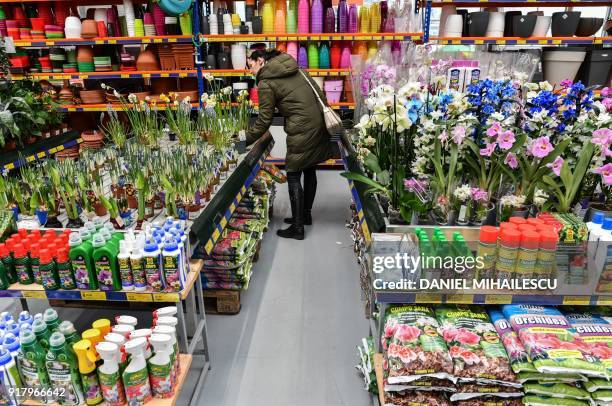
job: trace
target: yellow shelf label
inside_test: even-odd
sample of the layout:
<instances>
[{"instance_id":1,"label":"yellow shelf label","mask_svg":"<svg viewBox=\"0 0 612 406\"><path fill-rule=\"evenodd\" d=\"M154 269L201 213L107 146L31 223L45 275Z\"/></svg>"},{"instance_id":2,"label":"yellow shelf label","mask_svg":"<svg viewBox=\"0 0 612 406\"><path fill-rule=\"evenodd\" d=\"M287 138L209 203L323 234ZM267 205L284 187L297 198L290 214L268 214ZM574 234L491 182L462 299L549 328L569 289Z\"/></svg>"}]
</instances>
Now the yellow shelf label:
<instances>
[{"instance_id":1,"label":"yellow shelf label","mask_svg":"<svg viewBox=\"0 0 612 406\"><path fill-rule=\"evenodd\" d=\"M168 41L170 43L176 42L179 41L175 38L169 38Z\"/></svg>"},{"instance_id":2,"label":"yellow shelf label","mask_svg":"<svg viewBox=\"0 0 612 406\"><path fill-rule=\"evenodd\" d=\"M95 44L99 44L98 45L106 43L105 42L105 40L95 40Z\"/></svg>"},{"instance_id":3,"label":"yellow shelf label","mask_svg":"<svg viewBox=\"0 0 612 406\"><path fill-rule=\"evenodd\" d=\"M160 77L165 78L169 77L171 75L168 73L162 73L161 72Z\"/></svg>"},{"instance_id":4,"label":"yellow shelf label","mask_svg":"<svg viewBox=\"0 0 612 406\"><path fill-rule=\"evenodd\" d=\"M214 246L214 242L213 244L212 240L208 240L208 241L205 245L205 251L208 255L209 254L211 253Z\"/></svg>"},{"instance_id":5,"label":"yellow shelf label","mask_svg":"<svg viewBox=\"0 0 612 406\"><path fill-rule=\"evenodd\" d=\"M108 40L107 43L110 44L116 44L117 42L117 40L111 39L112 40Z\"/></svg>"},{"instance_id":6,"label":"yellow shelf label","mask_svg":"<svg viewBox=\"0 0 612 406\"><path fill-rule=\"evenodd\" d=\"M474 44L478 45L482 45L484 44L484 40L476 40L475 39Z\"/></svg>"},{"instance_id":7,"label":"yellow shelf label","mask_svg":"<svg viewBox=\"0 0 612 406\"><path fill-rule=\"evenodd\" d=\"M232 202L230 206L230 213L233 213L235 211L236 205Z\"/></svg>"},{"instance_id":8,"label":"yellow shelf label","mask_svg":"<svg viewBox=\"0 0 612 406\"><path fill-rule=\"evenodd\" d=\"M611 306L612 304L612 296L607 296L609 297L598 297L596 304L599 306Z\"/></svg>"},{"instance_id":9,"label":"yellow shelf label","mask_svg":"<svg viewBox=\"0 0 612 406\"><path fill-rule=\"evenodd\" d=\"M415 298L415 302L418 303L442 303L441 296L440 294L421 293L417 293Z\"/></svg>"},{"instance_id":10,"label":"yellow shelf label","mask_svg":"<svg viewBox=\"0 0 612 406\"><path fill-rule=\"evenodd\" d=\"M561 40L552 40L552 44L559 45L560 45L564 42ZM544 40L539 42L542 44L546 44L548 41L548 40Z\"/></svg>"},{"instance_id":11,"label":"yellow shelf label","mask_svg":"<svg viewBox=\"0 0 612 406\"><path fill-rule=\"evenodd\" d=\"M124 79L126 79L130 77L130 75L128 74L121 74L120 77Z\"/></svg>"},{"instance_id":12,"label":"yellow shelf label","mask_svg":"<svg viewBox=\"0 0 612 406\"><path fill-rule=\"evenodd\" d=\"M220 233L218 229L216 227L212 234L212 238L215 243L218 239L220 235Z\"/></svg>"},{"instance_id":13,"label":"yellow shelf label","mask_svg":"<svg viewBox=\"0 0 612 406\"><path fill-rule=\"evenodd\" d=\"M102 301L106 300L106 293L101 291L81 291L81 298L84 300L102 300Z\"/></svg>"},{"instance_id":14,"label":"yellow shelf label","mask_svg":"<svg viewBox=\"0 0 612 406\"><path fill-rule=\"evenodd\" d=\"M42 158L45 157L45 152L39 152L37 155L38 158Z\"/></svg>"},{"instance_id":15,"label":"yellow shelf label","mask_svg":"<svg viewBox=\"0 0 612 406\"><path fill-rule=\"evenodd\" d=\"M486 295L485 298L485 303L488 304L511 304L512 302L512 296L510 295Z\"/></svg>"},{"instance_id":16,"label":"yellow shelf label","mask_svg":"<svg viewBox=\"0 0 612 406\"><path fill-rule=\"evenodd\" d=\"M153 41L155 43L162 43L162 39L160 38L154 38Z\"/></svg>"},{"instance_id":17,"label":"yellow shelf label","mask_svg":"<svg viewBox=\"0 0 612 406\"><path fill-rule=\"evenodd\" d=\"M588 296L565 296L563 299L563 305L589 305L590 303L590 297Z\"/></svg>"},{"instance_id":18,"label":"yellow shelf label","mask_svg":"<svg viewBox=\"0 0 612 406\"><path fill-rule=\"evenodd\" d=\"M246 192L247 190L245 186L243 185L241 189L241 194L247 193Z\"/></svg>"},{"instance_id":19,"label":"yellow shelf label","mask_svg":"<svg viewBox=\"0 0 612 406\"><path fill-rule=\"evenodd\" d=\"M298 41L304 41L308 40L308 36L298 36Z\"/></svg>"},{"instance_id":20,"label":"yellow shelf label","mask_svg":"<svg viewBox=\"0 0 612 406\"><path fill-rule=\"evenodd\" d=\"M449 294L447 295L446 296L446 303L461 304L469 304L473 303L474 299L474 295L470 294Z\"/></svg>"},{"instance_id":21,"label":"yellow shelf label","mask_svg":"<svg viewBox=\"0 0 612 406\"><path fill-rule=\"evenodd\" d=\"M45 299L47 298L46 293L45 291L23 291L21 295L25 298L40 299Z\"/></svg>"},{"instance_id":22,"label":"yellow shelf label","mask_svg":"<svg viewBox=\"0 0 612 406\"><path fill-rule=\"evenodd\" d=\"M153 298L153 302L179 302L180 300L179 293L154 293L152 294Z\"/></svg>"},{"instance_id":23,"label":"yellow shelf label","mask_svg":"<svg viewBox=\"0 0 612 406\"><path fill-rule=\"evenodd\" d=\"M227 219L224 217L223 217L220 222L221 227L224 228L225 228L225 227L227 224Z\"/></svg>"},{"instance_id":24,"label":"yellow shelf label","mask_svg":"<svg viewBox=\"0 0 612 406\"><path fill-rule=\"evenodd\" d=\"M142 293L128 292L127 294L126 292L126 297L127 301L132 302L151 302L152 300L152 295L149 293Z\"/></svg>"}]
</instances>

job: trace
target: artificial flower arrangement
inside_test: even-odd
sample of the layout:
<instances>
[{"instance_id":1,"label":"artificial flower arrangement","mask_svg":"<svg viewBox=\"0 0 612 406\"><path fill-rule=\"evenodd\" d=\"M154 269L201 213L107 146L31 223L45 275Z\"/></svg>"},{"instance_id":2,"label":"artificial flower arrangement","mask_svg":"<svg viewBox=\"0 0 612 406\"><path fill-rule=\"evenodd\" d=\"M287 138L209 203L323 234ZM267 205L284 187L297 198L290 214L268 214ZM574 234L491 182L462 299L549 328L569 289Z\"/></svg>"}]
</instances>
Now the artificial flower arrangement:
<instances>
[{"instance_id":1,"label":"artificial flower arrangement","mask_svg":"<svg viewBox=\"0 0 612 406\"><path fill-rule=\"evenodd\" d=\"M608 202L612 186L612 168L610 146L612 142L612 91L605 87L598 96L579 82L563 81L557 88L547 82L535 83L524 82L528 75L495 66L501 76L472 82L464 92L446 89L438 79L447 76L439 71L451 66L439 61L431 68L435 81L423 81L423 71L418 72L415 81L410 81L411 73L395 78L395 86L384 81L390 72L411 72L399 66L393 69L378 62L376 68L366 69L360 91L368 91L364 104L366 113L361 116L354 137L355 149L367 175L346 172L343 176L371 185L370 193L376 193L392 221L415 222L418 214L428 213L431 221L440 224L481 224L504 220L513 214L526 216L536 210L566 212L577 209L576 205L590 199ZM373 79L384 82L373 87Z\"/></svg>"}]
</instances>

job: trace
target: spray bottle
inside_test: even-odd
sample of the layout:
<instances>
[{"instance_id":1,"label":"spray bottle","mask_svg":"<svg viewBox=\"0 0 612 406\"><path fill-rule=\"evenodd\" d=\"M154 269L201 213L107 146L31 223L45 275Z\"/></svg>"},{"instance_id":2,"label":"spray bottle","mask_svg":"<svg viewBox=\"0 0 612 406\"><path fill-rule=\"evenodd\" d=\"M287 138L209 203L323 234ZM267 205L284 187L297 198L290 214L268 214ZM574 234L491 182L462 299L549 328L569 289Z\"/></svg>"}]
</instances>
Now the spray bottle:
<instances>
[{"instance_id":1,"label":"spray bottle","mask_svg":"<svg viewBox=\"0 0 612 406\"><path fill-rule=\"evenodd\" d=\"M158 325L153 328L153 334L162 334L167 335L171 337L170 350L169 355L173 366L172 370L171 379L173 383L175 383L180 373L180 365L178 355L178 346L176 338L176 332L175 328L170 326L164 325Z\"/></svg>"},{"instance_id":2,"label":"spray bottle","mask_svg":"<svg viewBox=\"0 0 612 406\"><path fill-rule=\"evenodd\" d=\"M98 368L98 377L104 401L105 401L107 406L123 406L127 405L125 394L119 367L119 361L121 354L117 344L110 342L101 342L95 347L104 363Z\"/></svg>"},{"instance_id":3,"label":"spray bottle","mask_svg":"<svg viewBox=\"0 0 612 406\"><path fill-rule=\"evenodd\" d=\"M173 396L174 392L174 382L172 378L173 365L170 356L170 351L172 353L171 336L163 334L152 334L149 339L150 344L154 347L155 355L148 360L149 375L152 391L154 396L160 398L168 398Z\"/></svg>"},{"instance_id":4,"label":"spray bottle","mask_svg":"<svg viewBox=\"0 0 612 406\"><path fill-rule=\"evenodd\" d=\"M111 323L109 319L98 319L92 323L92 328L95 329L99 330L102 337L106 336L106 334L110 333L111 329Z\"/></svg>"},{"instance_id":5,"label":"spray bottle","mask_svg":"<svg viewBox=\"0 0 612 406\"><path fill-rule=\"evenodd\" d=\"M102 341L102 336L101 332L97 329L92 328L84 331L81 336L83 340L88 340L91 344L91 348L94 355L96 359L96 361L100 359L99 356L95 350L95 346L100 342Z\"/></svg>"},{"instance_id":6,"label":"spray bottle","mask_svg":"<svg viewBox=\"0 0 612 406\"><path fill-rule=\"evenodd\" d=\"M167 326L172 328L173 345L174 349L173 354L173 362L176 369L176 376L180 375L180 364L178 361L178 357L179 351L178 344L176 336L176 327L178 323L178 318L171 316L161 316L154 320L155 326L158 327ZM167 331L163 334L169 334Z\"/></svg>"},{"instance_id":7,"label":"spray bottle","mask_svg":"<svg viewBox=\"0 0 612 406\"><path fill-rule=\"evenodd\" d=\"M135 317L127 315L121 315L114 318L117 325L129 325L134 327L134 329L137 325L138 320Z\"/></svg>"},{"instance_id":8,"label":"spray bottle","mask_svg":"<svg viewBox=\"0 0 612 406\"><path fill-rule=\"evenodd\" d=\"M130 406L140 406L152 399L146 360L144 356L145 347L147 343L143 337L128 341L125 345L125 351L131 355L131 360L122 375L127 400Z\"/></svg>"},{"instance_id":9,"label":"spray bottle","mask_svg":"<svg viewBox=\"0 0 612 406\"><path fill-rule=\"evenodd\" d=\"M112 332L115 333L119 334L123 336L127 339L129 338L129 334L133 331L135 330L134 326L122 324L119 324L112 327Z\"/></svg>"},{"instance_id":10,"label":"spray bottle","mask_svg":"<svg viewBox=\"0 0 612 406\"><path fill-rule=\"evenodd\" d=\"M128 341L123 335L115 333L109 333L103 337L105 341L117 345L119 352L118 362L119 364L119 371L121 375L125 369L127 365L127 355L124 348L124 344Z\"/></svg>"},{"instance_id":11,"label":"spray bottle","mask_svg":"<svg viewBox=\"0 0 612 406\"><path fill-rule=\"evenodd\" d=\"M73 349L76 354L78 361L78 367L82 382L87 405L97 405L103 401L102 394L96 371L96 354L93 349L92 344L89 340L83 339L73 345Z\"/></svg>"},{"instance_id":12,"label":"spray bottle","mask_svg":"<svg viewBox=\"0 0 612 406\"><path fill-rule=\"evenodd\" d=\"M18 400L15 395L16 395L18 389L23 387L19 374L18 369L13 358L8 350L0 348L0 399L3 404L14 405L19 405Z\"/></svg>"},{"instance_id":13,"label":"spray bottle","mask_svg":"<svg viewBox=\"0 0 612 406\"><path fill-rule=\"evenodd\" d=\"M151 347L148 341L148 340L152 333L152 330L147 328L148 329L141 329L135 330L130 333L130 340L136 339L137 338L141 338L141 337L146 339L145 354L145 359L147 360L152 357Z\"/></svg>"},{"instance_id":14,"label":"spray bottle","mask_svg":"<svg viewBox=\"0 0 612 406\"><path fill-rule=\"evenodd\" d=\"M153 325L156 325L156 320L160 317L172 317L176 315L178 311L176 306L166 306L153 311Z\"/></svg>"},{"instance_id":15,"label":"spray bottle","mask_svg":"<svg viewBox=\"0 0 612 406\"><path fill-rule=\"evenodd\" d=\"M62 406L74 405L74 406L83 404L85 400L81 384L77 361L74 353L67 348L64 336L61 333L57 332L52 334L49 340L50 347L46 357L46 367L52 387L59 393L57 399Z\"/></svg>"},{"instance_id":16,"label":"spray bottle","mask_svg":"<svg viewBox=\"0 0 612 406\"><path fill-rule=\"evenodd\" d=\"M51 403L53 396L47 396L47 391L51 386L45 365L46 353L37 341L35 335L30 331L21 331L20 338L21 347L17 358L22 380L25 387L36 388L40 388L39 392L33 395L33 399L44 404Z\"/></svg>"},{"instance_id":17,"label":"spray bottle","mask_svg":"<svg viewBox=\"0 0 612 406\"><path fill-rule=\"evenodd\" d=\"M131 246L129 240L123 240L119 242L119 253L117 257L122 289L128 291L134 289L134 283L130 263Z\"/></svg>"}]
</instances>

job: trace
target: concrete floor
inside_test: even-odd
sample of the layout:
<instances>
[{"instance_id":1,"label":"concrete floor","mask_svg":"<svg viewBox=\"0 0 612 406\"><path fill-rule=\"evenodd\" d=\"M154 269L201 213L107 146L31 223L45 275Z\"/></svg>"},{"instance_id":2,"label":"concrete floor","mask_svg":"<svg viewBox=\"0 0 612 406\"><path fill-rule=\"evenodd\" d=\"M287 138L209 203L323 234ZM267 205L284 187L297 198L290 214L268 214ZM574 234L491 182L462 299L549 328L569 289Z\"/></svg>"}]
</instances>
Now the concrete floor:
<instances>
[{"instance_id":1,"label":"concrete floor","mask_svg":"<svg viewBox=\"0 0 612 406\"><path fill-rule=\"evenodd\" d=\"M349 214L350 193L346 182L337 171L318 171L318 193L313 211L314 225L307 228L307 238L303 241L280 239L274 234L290 211L286 185L281 185L278 190L274 216L270 229L265 236L259 261L256 265L250 287L243 295L242 311L236 316L208 316L209 343L211 348L212 368L200 396L200 403L204 405L227 406L331 406L341 405L360 406L370 405L368 394L362 388L362 382L354 367L357 362L356 346L369 331L360 300L359 271L350 243L348 230L343 226Z\"/></svg>"},{"instance_id":2,"label":"concrete floor","mask_svg":"<svg viewBox=\"0 0 612 406\"><path fill-rule=\"evenodd\" d=\"M340 177L338 171L318 171L318 192L313 211L314 225L308 227L305 241L279 239L274 232L284 225L281 220L291 214L286 184L279 186L271 225L264 238L259 262L255 265L249 289L242 296L242 311L236 316L207 316L212 367L199 398L198 404L216 406L370 406L370 399L354 366L357 362L356 346L369 331L360 300L359 271L349 238L349 233L344 224L349 215L350 193L345 179ZM76 308L57 308L61 318L74 321L80 330L98 318L110 316L108 310L84 310ZM200 366L195 361L176 405L187 405L193 392ZM16 316L22 308L18 300L0 298L0 311L9 310ZM44 311L48 306L48 301L32 299L27 302L32 313ZM150 311L120 311L138 317L143 326L150 324Z\"/></svg>"}]
</instances>

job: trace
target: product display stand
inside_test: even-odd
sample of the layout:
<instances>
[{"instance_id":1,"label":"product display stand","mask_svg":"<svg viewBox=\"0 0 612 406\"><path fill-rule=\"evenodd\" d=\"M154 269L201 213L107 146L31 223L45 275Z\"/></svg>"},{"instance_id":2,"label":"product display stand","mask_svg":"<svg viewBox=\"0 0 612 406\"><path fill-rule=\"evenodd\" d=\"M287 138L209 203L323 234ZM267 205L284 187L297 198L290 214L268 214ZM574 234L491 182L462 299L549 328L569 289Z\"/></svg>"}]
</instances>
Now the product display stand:
<instances>
[{"instance_id":1,"label":"product display stand","mask_svg":"<svg viewBox=\"0 0 612 406\"><path fill-rule=\"evenodd\" d=\"M3 170L8 171L18 168L25 164L51 156L56 153L79 144L83 141L78 131L66 130L62 133L27 146L18 152L16 151L7 151L0 154L0 166Z\"/></svg>"}]
</instances>

